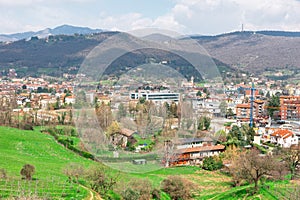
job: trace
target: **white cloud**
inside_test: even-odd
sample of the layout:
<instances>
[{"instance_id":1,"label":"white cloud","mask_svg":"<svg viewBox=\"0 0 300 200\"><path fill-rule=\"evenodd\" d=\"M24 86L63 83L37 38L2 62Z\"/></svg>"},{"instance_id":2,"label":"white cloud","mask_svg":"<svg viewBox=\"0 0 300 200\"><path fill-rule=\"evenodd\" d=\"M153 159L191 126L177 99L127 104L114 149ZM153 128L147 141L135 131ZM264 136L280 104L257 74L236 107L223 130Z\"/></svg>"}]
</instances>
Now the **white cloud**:
<instances>
[{"instance_id":1,"label":"white cloud","mask_svg":"<svg viewBox=\"0 0 300 200\"><path fill-rule=\"evenodd\" d=\"M7 32L18 32L27 30L32 27L35 31L39 28L53 27L62 24L69 24L86 26L123 31L151 27L173 30L185 34L219 34L225 32L240 30L243 23L246 30L259 30L263 29L300 31L300 1L294 0L195 0L172 0L174 3L173 7L167 10L166 13L156 17L144 14L142 10L134 11L134 4L132 11L127 13L115 13L109 9L105 10L101 3L105 0L6 0L0 0L0 23L1 21L0 33ZM128 0L124 0L124 3L128 3Z\"/></svg>"},{"instance_id":2,"label":"white cloud","mask_svg":"<svg viewBox=\"0 0 300 200\"><path fill-rule=\"evenodd\" d=\"M217 0L203 0L199 1L195 0L178 0L171 12L170 15L173 16L172 20L177 22L185 27L185 32L191 33L214 34L236 30L240 30L241 24L244 24L246 28L255 30L262 29L300 30L300 19L300 2L296 0Z\"/></svg>"}]
</instances>

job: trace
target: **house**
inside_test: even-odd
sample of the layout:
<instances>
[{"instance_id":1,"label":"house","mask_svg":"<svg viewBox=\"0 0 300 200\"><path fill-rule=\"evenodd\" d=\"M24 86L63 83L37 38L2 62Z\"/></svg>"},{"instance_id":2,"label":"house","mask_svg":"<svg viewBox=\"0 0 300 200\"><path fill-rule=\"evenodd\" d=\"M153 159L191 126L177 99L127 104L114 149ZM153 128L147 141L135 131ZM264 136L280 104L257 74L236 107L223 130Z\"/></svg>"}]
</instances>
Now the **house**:
<instances>
[{"instance_id":1,"label":"house","mask_svg":"<svg viewBox=\"0 0 300 200\"><path fill-rule=\"evenodd\" d=\"M201 164L203 160L205 157L216 156L218 155L225 150L225 146L223 145L214 145L212 146L201 146L189 148L181 149L179 149L177 154L176 154L175 158L171 164L174 165L192 165Z\"/></svg>"},{"instance_id":2,"label":"house","mask_svg":"<svg viewBox=\"0 0 300 200\"><path fill-rule=\"evenodd\" d=\"M204 137L200 138L187 138L179 139L175 144L178 150L179 149L183 149L197 147L208 146L212 146L213 144L213 140L211 138L207 137Z\"/></svg>"},{"instance_id":3,"label":"house","mask_svg":"<svg viewBox=\"0 0 300 200\"><path fill-rule=\"evenodd\" d=\"M75 102L76 100L74 95L69 96L65 97L65 103L68 104L75 104Z\"/></svg>"},{"instance_id":4,"label":"house","mask_svg":"<svg viewBox=\"0 0 300 200\"><path fill-rule=\"evenodd\" d=\"M133 137L131 136L136 132L134 131L126 128L122 128L119 133L114 133L116 134L111 135L110 139L112 144L119 146L122 146L120 147L125 148L127 145L129 139Z\"/></svg>"},{"instance_id":5,"label":"house","mask_svg":"<svg viewBox=\"0 0 300 200\"><path fill-rule=\"evenodd\" d=\"M279 145L280 147L284 147L287 148L291 146L292 145L298 145L298 138L292 131L285 129L280 129L274 132L270 135L270 139L271 143L273 143Z\"/></svg>"}]
</instances>

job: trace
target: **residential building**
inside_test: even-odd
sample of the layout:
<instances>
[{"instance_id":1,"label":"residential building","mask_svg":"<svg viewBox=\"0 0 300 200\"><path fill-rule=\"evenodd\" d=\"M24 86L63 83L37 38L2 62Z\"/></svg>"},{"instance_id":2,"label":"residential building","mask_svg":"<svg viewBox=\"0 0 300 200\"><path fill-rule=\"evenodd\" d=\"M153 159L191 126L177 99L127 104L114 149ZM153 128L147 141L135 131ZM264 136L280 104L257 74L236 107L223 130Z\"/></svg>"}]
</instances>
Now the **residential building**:
<instances>
[{"instance_id":1,"label":"residential building","mask_svg":"<svg viewBox=\"0 0 300 200\"><path fill-rule=\"evenodd\" d=\"M280 146L281 147L283 147L287 148L293 145L298 145L298 137L292 131L285 129L280 129L274 132L270 135L270 139L271 143L273 143Z\"/></svg>"},{"instance_id":2,"label":"residential building","mask_svg":"<svg viewBox=\"0 0 300 200\"><path fill-rule=\"evenodd\" d=\"M205 157L216 156L218 155L225 150L225 146L223 145L214 145L212 146L201 146L189 148L181 149L179 150L175 160L173 160L172 165L194 165L201 164L203 160Z\"/></svg>"},{"instance_id":3,"label":"residential building","mask_svg":"<svg viewBox=\"0 0 300 200\"><path fill-rule=\"evenodd\" d=\"M280 96L280 112L281 120L299 120L300 118L300 96Z\"/></svg>"}]
</instances>

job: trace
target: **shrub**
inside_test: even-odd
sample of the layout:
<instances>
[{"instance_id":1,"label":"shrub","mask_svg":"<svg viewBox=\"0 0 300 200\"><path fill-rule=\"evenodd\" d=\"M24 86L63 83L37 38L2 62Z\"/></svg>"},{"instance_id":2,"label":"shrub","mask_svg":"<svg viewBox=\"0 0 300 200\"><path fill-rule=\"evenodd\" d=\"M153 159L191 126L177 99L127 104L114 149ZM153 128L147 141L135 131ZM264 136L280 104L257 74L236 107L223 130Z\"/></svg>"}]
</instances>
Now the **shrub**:
<instances>
[{"instance_id":1,"label":"shrub","mask_svg":"<svg viewBox=\"0 0 300 200\"><path fill-rule=\"evenodd\" d=\"M206 170L212 171L220 169L223 167L223 164L220 158L216 156L211 156L213 157L206 157L204 158L202 168Z\"/></svg>"},{"instance_id":2,"label":"shrub","mask_svg":"<svg viewBox=\"0 0 300 200\"><path fill-rule=\"evenodd\" d=\"M0 169L0 179L7 179L7 173L5 169Z\"/></svg>"},{"instance_id":3,"label":"shrub","mask_svg":"<svg viewBox=\"0 0 300 200\"><path fill-rule=\"evenodd\" d=\"M34 166L29 164L25 164L21 170L20 173L26 180L32 180L32 177L35 172L35 168Z\"/></svg>"},{"instance_id":4,"label":"shrub","mask_svg":"<svg viewBox=\"0 0 300 200\"><path fill-rule=\"evenodd\" d=\"M152 198L158 200L161 198L160 191L160 190L155 188L154 190L153 188L152 194Z\"/></svg>"},{"instance_id":5,"label":"shrub","mask_svg":"<svg viewBox=\"0 0 300 200\"><path fill-rule=\"evenodd\" d=\"M126 189L122 194L123 198L127 200L146 200L151 199L152 193L152 186L149 180L147 179L137 179L133 180L128 183L128 187Z\"/></svg>"},{"instance_id":6,"label":"shrub","mask_svg":"<svg viewBox=\"0 0 300 200\"><path fill-rule=\"evenodd\" d=\"M195 188L194 184L188 180L183 178L180 176L171 176L173 177L168 177L168 178L162 181L161 186L162 190L168 194L170 195L171 199L175 200L184 199L189 199L192 197L192 193Z\"/></svg>"}]
</instances>

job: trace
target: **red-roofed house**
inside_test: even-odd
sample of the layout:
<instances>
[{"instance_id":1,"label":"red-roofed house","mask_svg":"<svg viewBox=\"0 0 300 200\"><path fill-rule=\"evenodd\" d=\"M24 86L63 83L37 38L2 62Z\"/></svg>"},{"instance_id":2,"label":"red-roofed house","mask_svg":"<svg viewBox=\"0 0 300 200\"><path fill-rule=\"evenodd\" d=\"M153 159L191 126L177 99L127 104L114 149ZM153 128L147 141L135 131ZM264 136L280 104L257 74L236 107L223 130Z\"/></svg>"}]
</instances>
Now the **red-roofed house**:
<instances>
[{"instance_id":1,"label":"red-roofed house","mask_svg":"<svg viewBox=\"0 0 300 200\"><path fill-rule=\"evenodd\" d=\"M177 154L176 159L173 160L172 165L189 165L193 164L193 165L197 164L201 164L203 159L206 157L208 157L218 155L225 150L225 146L223 145L215 145L213 146L201 146L189 148L181 149L179 149Z\"/></svg>"},{"instance_id":2,"label":"red-roofed house","mask_svg":"<svg viewBox=\"0 0 300 200\"><path fill-rule=\"evenodd\" d=\"M298 145L298 138L292 131L285 129L280 129L274 132L269 136L271 136L270 140L272 144L273 143L279 145L279 146L287 148L291 146L292 145Z\"/></svg>"}]
</instances>

